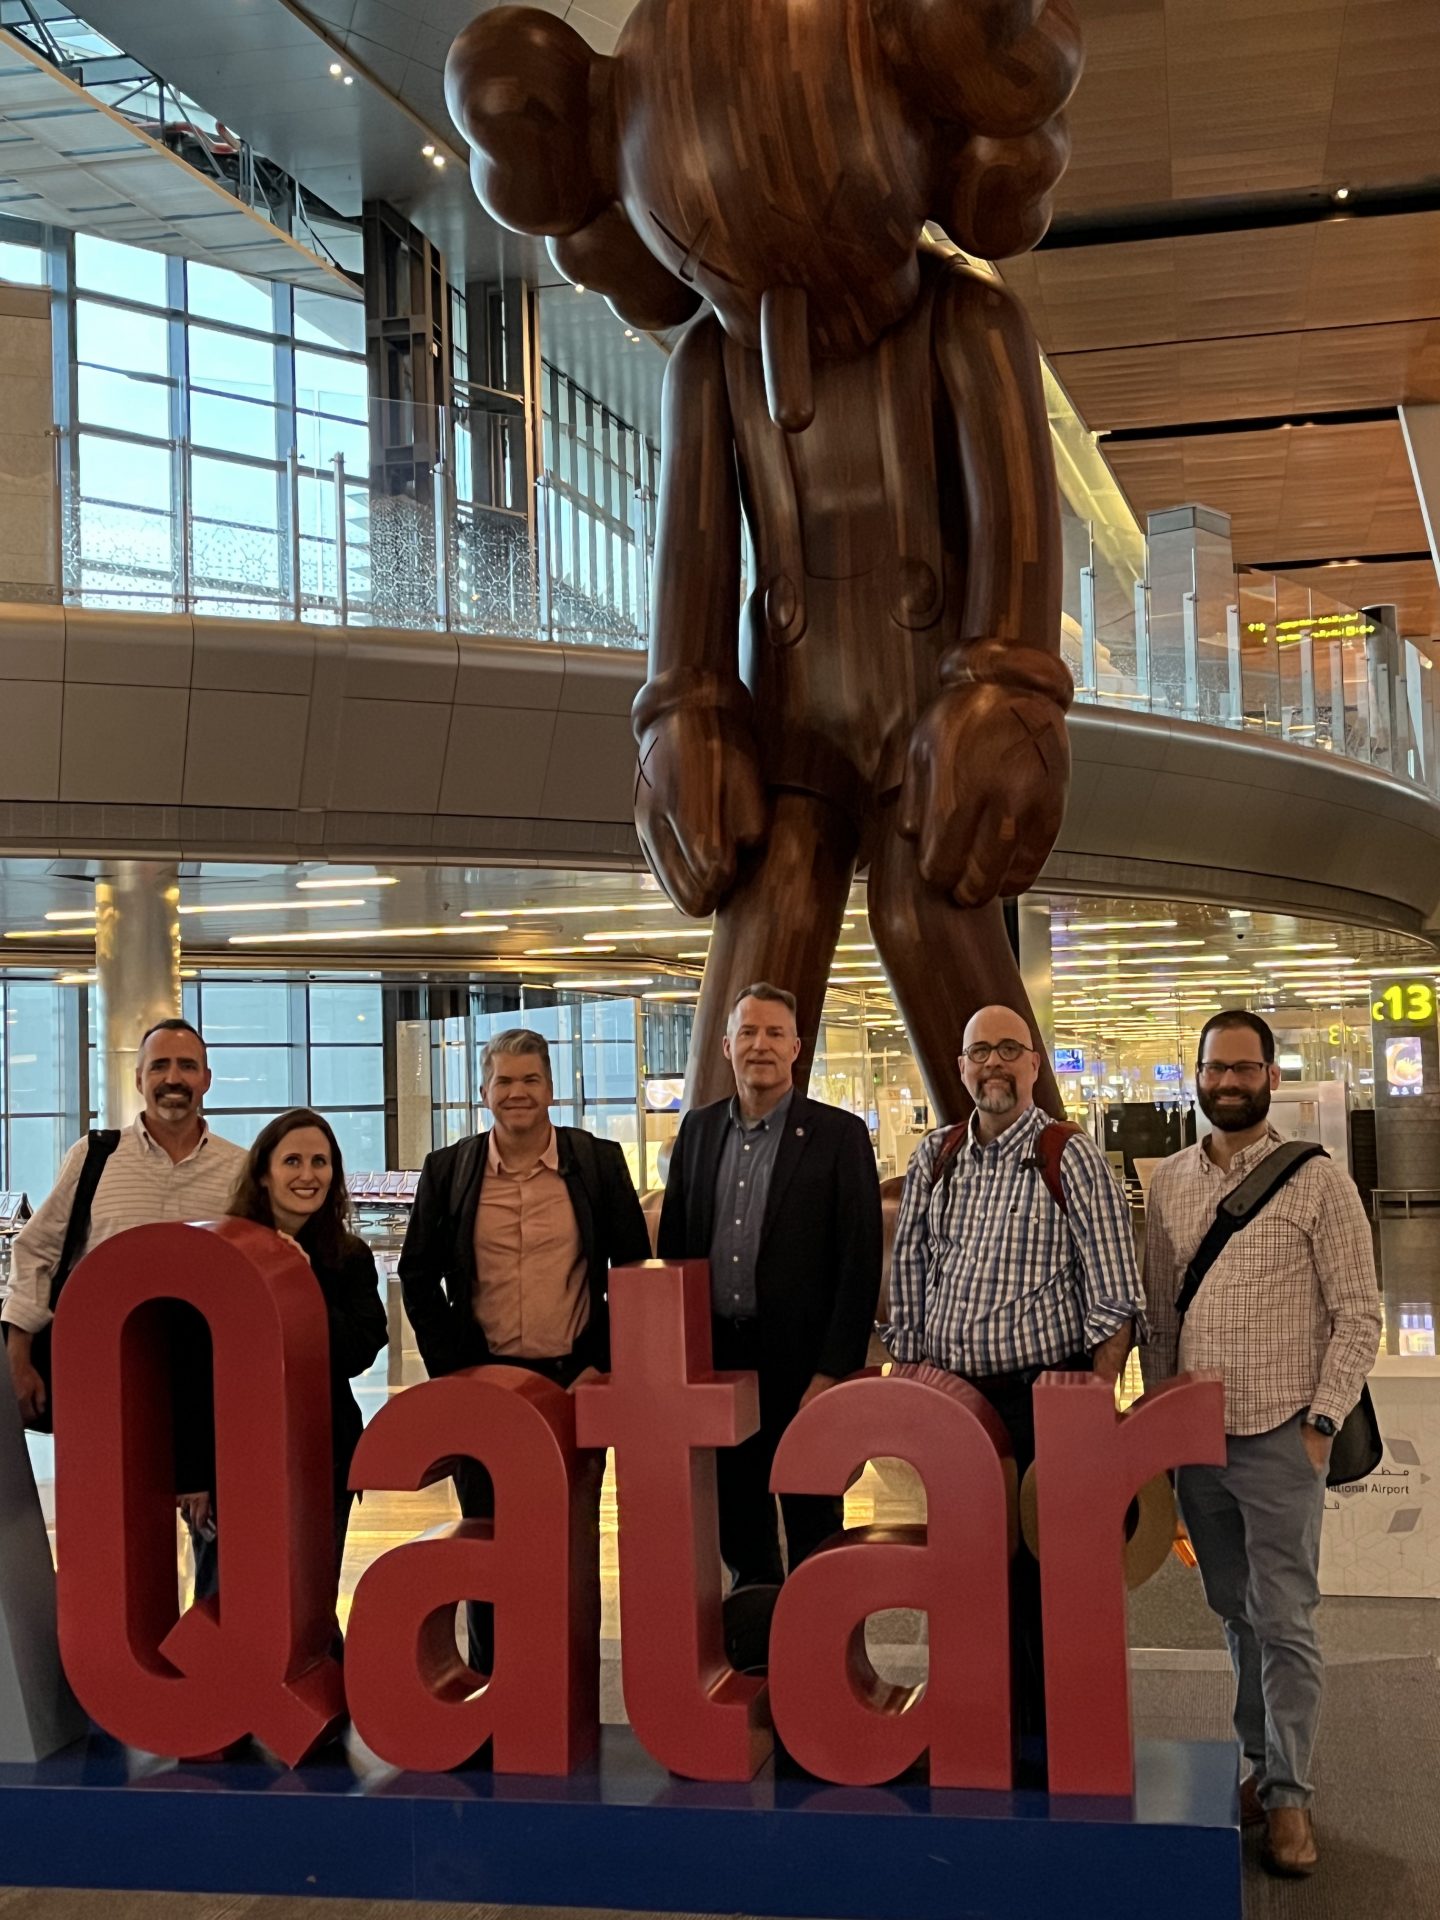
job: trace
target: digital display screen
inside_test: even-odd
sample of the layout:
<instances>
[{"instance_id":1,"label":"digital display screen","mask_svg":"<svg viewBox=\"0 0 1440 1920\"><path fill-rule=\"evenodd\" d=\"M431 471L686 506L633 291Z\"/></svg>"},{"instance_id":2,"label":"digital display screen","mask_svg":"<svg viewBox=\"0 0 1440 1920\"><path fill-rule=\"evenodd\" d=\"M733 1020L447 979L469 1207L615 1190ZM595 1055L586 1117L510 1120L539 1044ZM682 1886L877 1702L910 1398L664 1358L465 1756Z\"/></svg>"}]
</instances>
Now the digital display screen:
<instances>
[{"instance_id":1,"label":"digital display screen","mask_svg":"<svg viewBox=\"0 0 1440 1920\"><path fill-rule=\"evenodd\" d=\"M1078 1073L1084 1071L1084 1052L1082 1048L1060 1047L1055 1050L1054 1063L1057 1072L1071 1072Z\"/></svg>"},{"instance_id":2,"label":"digital display screen","mask_svg":"<svg viewBox=\"0 0 1440 1920\"><path fill-rule=\"evenodd\" d=\"M1177 1063L1156 1063L1154 1070L1154 1077L1156 1081L1171 1083L1178 1083L1181 1079L1181 1068Z\"/></svg>"},{"instance_id":3,"label":"digital display screen","mask_svg":"<svg viewBox=\"0 0 1440 1920\"><path fill-rule=\"evenodd\" d=\"M1423 1090L1422 1042L1418 1035L1385 1040L1385 1067L1387 1087L1393 1097L1419 1096Z\"/></svg>"}]
</instances>

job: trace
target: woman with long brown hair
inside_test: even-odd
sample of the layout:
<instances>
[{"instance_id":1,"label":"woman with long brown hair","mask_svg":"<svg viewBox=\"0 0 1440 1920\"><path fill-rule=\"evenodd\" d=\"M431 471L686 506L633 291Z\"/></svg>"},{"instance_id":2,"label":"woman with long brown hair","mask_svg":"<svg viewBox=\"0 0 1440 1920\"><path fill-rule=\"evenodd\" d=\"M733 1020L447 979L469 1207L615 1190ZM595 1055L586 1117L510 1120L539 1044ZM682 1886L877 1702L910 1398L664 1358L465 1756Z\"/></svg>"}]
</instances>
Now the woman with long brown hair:
<instances>
[{"instance_id":1,"label":"woman with long brown hair","mask_svg":"<svg viewBox=\"0 0 1440 1920\"><path fill-rule=\"evenodd\" d=\"M263 1127L250 1148L226 1212L271 1228L293 1242L309 1261L324 1296L328 1314L335 1529L335 1580L337 1593L352 1495L348 1487L349 1465L364 1423L349 1380L367 1371L386 1343L388 1330L374 1255L350 1227L350 1206L340 1145L327 1119L311 1109L299 1108L282 1113ZM218 1591L218 1543L212 1494L193 1494L183 1502L195 1547L197 1599Z\"/></svg>"}]
</instances>

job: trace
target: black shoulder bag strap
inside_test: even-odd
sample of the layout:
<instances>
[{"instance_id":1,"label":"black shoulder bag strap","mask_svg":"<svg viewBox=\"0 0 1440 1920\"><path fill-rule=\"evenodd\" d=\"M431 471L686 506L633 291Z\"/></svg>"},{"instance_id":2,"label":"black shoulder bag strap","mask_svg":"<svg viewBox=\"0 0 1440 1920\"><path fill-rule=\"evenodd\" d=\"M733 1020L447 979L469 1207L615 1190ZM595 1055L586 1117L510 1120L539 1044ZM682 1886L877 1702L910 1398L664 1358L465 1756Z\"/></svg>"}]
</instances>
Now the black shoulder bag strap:
<instances>
[{"instance_id":1,"label":"black shoulder bag strap","mask_svg":"<svg viewBox=\"0 0 1440 1920\"><path fill-rule=\"evenodd\" d=\"M1317 1157L1326 1157L1324 1148L1315 1143L1288 1141L1278 1146L1229 1194L1217 1204L1215 1216L1189 1264L1175 1307L1182 1323L1203 1281L1232 1237L1250 1223L1302 1165Z\"/></svg>"},{"instance_id":2,"label":"black shoulder bag strap","mask_svg":"<svg viewBox=\"0 0 1440 1920\"><path fill-rule=\"evenodd\" d=\"M93 1203L106 1163L118 1147L121 1136L120 1130L100 1130L88 1134L87 1151L73 1199L62 1249L52 1277L49 1305L53 1314L65 1284L80 1258L90 1234Z\"/></svg>"}]
</instances>

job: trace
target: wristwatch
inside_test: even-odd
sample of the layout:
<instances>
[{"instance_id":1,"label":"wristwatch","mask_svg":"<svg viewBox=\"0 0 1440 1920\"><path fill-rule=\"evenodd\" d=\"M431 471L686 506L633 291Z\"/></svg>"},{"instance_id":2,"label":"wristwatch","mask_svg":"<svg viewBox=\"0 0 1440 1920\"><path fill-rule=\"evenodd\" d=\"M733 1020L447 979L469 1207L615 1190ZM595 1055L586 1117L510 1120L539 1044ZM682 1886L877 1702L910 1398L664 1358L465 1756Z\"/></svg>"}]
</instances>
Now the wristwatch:
<instances>
[{"instance_id":1,"label":"wristwatch","mask_svg":"<svg viewBox=\"0 0 1440 1920\"><path fill-rule=\"evenodd\" d=\"M1328 1415L1320 1414L1308 1414L1304 1423L1313 1426L1324 1438L1333 1439L1338 1431L1338 1423Z\"/></svg>"}]
</instances>

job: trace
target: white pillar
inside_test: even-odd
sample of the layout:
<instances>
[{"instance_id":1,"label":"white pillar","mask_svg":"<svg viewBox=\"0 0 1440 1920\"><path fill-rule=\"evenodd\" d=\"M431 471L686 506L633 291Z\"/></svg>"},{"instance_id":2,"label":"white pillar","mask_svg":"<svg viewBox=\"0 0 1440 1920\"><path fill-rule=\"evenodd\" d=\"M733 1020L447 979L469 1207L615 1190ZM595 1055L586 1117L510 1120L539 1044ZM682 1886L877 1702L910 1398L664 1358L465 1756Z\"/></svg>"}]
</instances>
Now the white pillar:
<instances>
[{"instance_id":1,"label":"white pillar","mask_svg":"<svg viewBox=\"0 0 1440 1920\"><path fill-rule=\"evenodd\" d=\"M179 870L173 865L143 861L122 861L114 863L96 883L96 944L99 1034L104 1076L104 1125L115 1129L130 1125L143 1103L134 1083L139 1043L145 1032L159 1021L180 1014Z\"/></svg>"}]
</instances>

